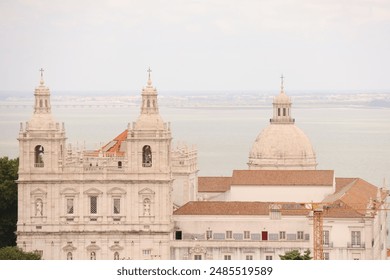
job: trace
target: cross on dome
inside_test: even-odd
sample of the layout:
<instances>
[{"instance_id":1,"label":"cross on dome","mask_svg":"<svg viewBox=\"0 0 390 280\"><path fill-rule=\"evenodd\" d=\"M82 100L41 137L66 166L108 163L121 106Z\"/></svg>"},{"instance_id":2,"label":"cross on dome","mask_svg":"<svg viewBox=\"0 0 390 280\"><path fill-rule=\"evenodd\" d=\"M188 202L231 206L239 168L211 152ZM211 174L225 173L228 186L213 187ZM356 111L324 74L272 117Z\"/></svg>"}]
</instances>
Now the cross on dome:
<instances>
[{"instance_id":1,"label":"cross on dome","mask_svg":"<svg viewBox=\"0 0 390 280\"><path fill-rule=\"evenodd\" d=\"M281 78L281 92L284 92L284 78L283 73L280 78Z\"/></svg>"},{"instance_id":2,"label":"cross on dome","mask_svg":"<svg viewBox=\"0 0 390 280\"><path fill-rule=\"evenodd\" d=\"M41 77L40 84L43 85L44 84L43 75L44 69L42 68L38 70L41 72Z\"/></svg>"},{"instance_id":3,"label":"cross on dome","mask_svg":"<svg viewBox=\"0 0 390 280\"><path fill-rule=\"evenodd\" d=\"M147 84L150 85L152 84L151 77L151 73L152 71L150 67L149 67L147 71L148 73L148 80Z\"/></svg>"},{"instance_id":4,"label":"cross on dome","mask_svg":"<svg viewBox=\"0 0 390 280\"><path fill-rule=\"evenodd\" d=\"M41 79L43 79L43 75L44 69L42 67L39 71L41 72Z\"/></svg>"}]
</instances>

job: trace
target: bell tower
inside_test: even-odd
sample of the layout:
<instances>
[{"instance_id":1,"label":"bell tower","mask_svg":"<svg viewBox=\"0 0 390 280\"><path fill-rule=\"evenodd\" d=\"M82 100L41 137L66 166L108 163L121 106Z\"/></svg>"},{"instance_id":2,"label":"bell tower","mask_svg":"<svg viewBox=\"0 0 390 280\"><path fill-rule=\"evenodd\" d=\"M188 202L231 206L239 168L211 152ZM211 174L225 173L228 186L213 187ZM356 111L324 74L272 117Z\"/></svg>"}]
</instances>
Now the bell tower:
<instances>
[{"instance_id":1,"label":"bell tower","mask_svg":"<svg viewBox=\"0 0 390 280\"><path fill-rule=\"evenodd\" d=\"M157 94L157 90L153 87L150 73L152 72L149 67L147 84L142 90L142 98L140 114L136 122L129 126L129 129L127 141L127 148L129 163L129 171L141 174L159 174L159 176L163 174L170 174L171 170L171 143L172 139L171 135L170 124L163 121L159 113Z\"/></svg>"},{"instance_id":2,"label":"bell tower","mask_svg":"<svg viewBox=\"0 0 390 280\"><path fill-rule=\"evenodd\" d=\"M65 142L66 141L64 125L55 122L52 116L51 111L50 90L45 84L43 74L44 69L40 69L41 74L40 84L35 88L34 98L35 96L33 116L24 126L21 122L20 127L18 141L19 139L19 155L20 159L19 168L19 178L23 177L23 173L59 173L62 167L64 158Z\"/></svg>"},{"instance_id":3,"label":"bell tower","mask_svg":"<svg viewBox=\"0 0 390 280\"><path fill-rule=\"evenodd\" d=\"M137 236L134 246L139 248L140 252L151 250L154 259L168 259L170 256L170 241L173 228L172 217L173 210L172 195L172 185L173 187L171 156L171 145L172 137L169 123L165 123L162 119L159 113L157 90L153 86L151 78L151 71L149 68L147 84L142 90L142 98L139 118L129 126L126 142L126 150L127 164L125 168L126 176L131 182L129 185L129 192L132 199L131 203L135 208L132 213L138 213L138 216L133 217L132 224L138 228L143 235L142 242L138 242L139 238Z\"/></svg>"},{"instance_id":4,"label":"bell tower","mask_svg":"<svg viewBox=\"0 0 390 280\"><path fill-rule=\"evenodd\" d=\"M295 120L291 117L291 107L292 103L290 97L287 96L284 90L284 77L285 76L281 75L281 89L279 95L274 98L273 105L273 118L269 120L271 124L294 124Z\"/></svg>"}]
</instances>

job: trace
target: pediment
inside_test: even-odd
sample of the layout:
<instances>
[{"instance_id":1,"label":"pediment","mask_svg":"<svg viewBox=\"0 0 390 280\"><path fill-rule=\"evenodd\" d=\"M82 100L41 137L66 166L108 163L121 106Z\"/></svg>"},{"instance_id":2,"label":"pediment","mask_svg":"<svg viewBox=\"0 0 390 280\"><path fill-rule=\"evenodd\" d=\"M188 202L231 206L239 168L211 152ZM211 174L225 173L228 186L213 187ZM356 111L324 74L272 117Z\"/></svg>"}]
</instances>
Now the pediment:
<instances>
[{"instance_id":1,"label":"pediment","mask_svg":"<svg viewBox=\"0 0 390 280\"><path fill-rule=\"evenodd\" d=\"M109 250L115 251L119 251L125 249L123 247L117 244L113 245L109 247L111 249Z\"/></svg>"},{"instance_id":2,"label":"pediment","mask_svg":"<svg viewBox=\"0 0 390 280\"><path fill-rule=\"evenodd\" d=\"M100 247L99 246L95 244L90 244L92 245L89 245L85 248L89 251L95 251L100 250Z\"/></svg>"},{"instance_id":3,"label":"pediment","mask_svg":"<svg viewBox=\"0 0 390 280\"><path fill-rule=\"evenodd\" d=\"M65 189L61 190L60 194L64 194L73 195L79 194L79 192L74 188L63 188Z\"/></svg>"},{"instance_id":4,"label":"pediment","mask_svg":"<svg viewBox=\"0 0 390 280\"><path fill-rule=\"evenodd\" d=\"M64 251L75 251L77 248L70 244L67 245L62 248Z\"/></svg>"},{"instance_id":5,"label":"pediment","mask_svg":"<svg viewBox=\"0 0 390 280\"><path fill-rule=\"evenodd\" d=\"M40 188L37 188L33 190L29 193L32 195L46 195L47 193L46 191Z\"/></svg>"},{"instance_id":6,"label":"pediment","mask_svg":"<svg viewBox=\"0 0 390 280\"><path fill-rule=\"evenodd\" d=\"M150 189L149 188L145 188L140 191L139 192L140 195L144 194L145 196L145 194L152 195L150 194L154 195L156 193L154 192Z\"/></svg>"},{"instance_id":7,"label":"pediment","mask_svg":"<svg viewBox=\"0 0 390 280\"><path fill-rule=\"evenodd\" d=\"M126 194L126 191L124 189L117 187L113 187L115 188L111 188L110 191L109 189L107 193L110 194Z\"/></svg>"},{"instance_id":8,"label":"pediment","mask_svg":"<svg viewBox=\"0 0 390 280\"><path fill-rule=\"evenodd\" d=\"M93 195L99 195L103 193L103 192L96 188L89 188L88 190L84 191L84 194Z\"/></svg>"}]
</instances>

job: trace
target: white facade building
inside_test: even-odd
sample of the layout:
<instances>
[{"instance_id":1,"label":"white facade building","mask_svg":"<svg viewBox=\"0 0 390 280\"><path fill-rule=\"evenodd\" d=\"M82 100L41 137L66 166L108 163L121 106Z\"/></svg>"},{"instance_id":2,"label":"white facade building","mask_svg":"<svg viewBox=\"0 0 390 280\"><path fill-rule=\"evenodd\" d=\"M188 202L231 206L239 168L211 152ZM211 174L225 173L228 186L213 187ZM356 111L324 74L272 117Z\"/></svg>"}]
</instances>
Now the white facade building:
<instances>
[{"instance_id":1,"label":"white facade building","mask_svg":"<svg viewBox=\"0 0 390 280\"><path fill-rule=\"evenodd\" d=\"M316 170L316 157L309 140L294 124L291 114L291 102L283 90L274 100L274 116L269 127L258 136L249 157L249 170L234 170L231 177L198 177L196 149L183 144L173 148L170 124L164 122L159 114L157 93L152 84L149 71L148 83L142 91L141 111L138 119L106 145L96 151L74 151L67 145L64 124L56 123L51 114L50 93L41 76L40 84L35 91L34 113L31 120L21 127L19 135L20 157L18 188L18 206L17 243L24 251L39 251L45 259L278 259L279 255L293 249L313 249L313 214L306 204L310 202L322 202L327 208L324 212L324 257L332 259L386 259L386 213L382 211L387 192L357 178L336 178L332 170Z\"/></svg>"}]
</instances>

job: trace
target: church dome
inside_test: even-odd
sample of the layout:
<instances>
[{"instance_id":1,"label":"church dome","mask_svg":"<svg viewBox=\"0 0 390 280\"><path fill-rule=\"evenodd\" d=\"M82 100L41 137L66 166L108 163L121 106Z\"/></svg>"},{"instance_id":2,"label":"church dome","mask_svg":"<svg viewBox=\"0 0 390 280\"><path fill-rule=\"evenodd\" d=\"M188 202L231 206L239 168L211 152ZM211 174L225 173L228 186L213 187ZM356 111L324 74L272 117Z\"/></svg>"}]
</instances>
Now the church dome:
<instances>
[{"instance_id":1,"label":"church dome","mask_svg":"<svg viewBox=\"0 0 390 280\"><path fill-rule=\"evenodd\" d=\"M288 169L295 170L304 169L304 170L316 168L316 156L310 141L303 131L293 124L271 124L259 134L254 143L250 152L248 165L250 169Z\"/></svg>"},{"instance_id":2,"label":"church dome","mask_svg":"<svg viewBox=\"0 0 390 280\"><path fill-rule=\"evenodd\" d=\"M263 130L257 137L250 152L248 165L250 169L260 169L268 170L277 169L300 170L307 170L316 169L317 164L316 160L316 156L312 146L308 138L301 129L294 125L295 121L291 115L291 99L285 94L283 84L283 75L282 78L281 91L279 95L274 98L273 105L273 117L270 121L270 125Z\"/></svg>"}]
</instances>

